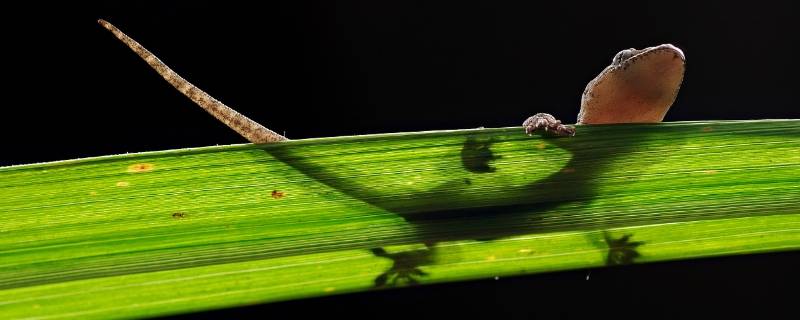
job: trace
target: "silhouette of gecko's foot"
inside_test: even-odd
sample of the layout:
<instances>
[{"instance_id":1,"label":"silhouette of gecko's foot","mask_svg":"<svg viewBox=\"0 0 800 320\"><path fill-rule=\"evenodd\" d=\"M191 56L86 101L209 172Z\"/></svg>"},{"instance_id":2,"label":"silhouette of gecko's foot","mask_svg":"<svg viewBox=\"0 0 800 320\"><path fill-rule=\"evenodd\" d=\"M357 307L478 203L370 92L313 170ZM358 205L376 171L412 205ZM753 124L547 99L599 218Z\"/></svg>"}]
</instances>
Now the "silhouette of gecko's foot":
<instances>
[{"instance_id":1,"label":"silhouette of gecko's foot","mask_svg":"<svg viewBox=\"0 0 800 320\"><path fill-rule=\"evenodd\" d=\"M425 249L418 249L409 251L393 252L388 252L382 248L374 248L370 250L375 256L391 259L394 264L387 270L378 276L374 281L376 287L410 285L415 285L419 283L419 278L430 275L419 268L419 267L435 264L435 250L436 248L433 242L425 242Z\"/></svg>"},{"instance_id":2,"label":"silhouette of gecko's foot","mask_svg":"<svg viewBox=\"0 0 800 320\"><path fill-rule=\"evenodd\" d=\"M526 134L531 135L536 131L542 129L547 132L560 136L575 136L575 128L570 126L566 126L550 114L544 113L537 113L524 121L523 126Z\"/></svg>"},{"instance_id":3,"label":"silhouette of gecko's foot","mask_svg":"<svg viewBox=\"0 0 800 320\"><path fill-rule=\"evenodd\" d=\"M604 239L608 247L608 254L606 264L609 265L625 265L633 263L635 259L641 256L636 248L646 243L642 241L630 241L632 234L627 234L617 239L612 238L610 234L606 231L603 232Z\"/></svg>"}]
</instances>

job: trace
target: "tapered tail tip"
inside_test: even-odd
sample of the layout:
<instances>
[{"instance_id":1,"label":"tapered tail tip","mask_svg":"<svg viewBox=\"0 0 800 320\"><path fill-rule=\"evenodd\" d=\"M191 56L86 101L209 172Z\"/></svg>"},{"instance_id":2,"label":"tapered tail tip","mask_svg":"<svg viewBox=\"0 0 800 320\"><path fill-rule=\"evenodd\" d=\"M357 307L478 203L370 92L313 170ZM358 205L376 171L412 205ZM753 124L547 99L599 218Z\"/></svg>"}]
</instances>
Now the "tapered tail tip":
<instances>
[{"instance_id":1,"label":"tapered tail tip","mask_svg":"<svg viewBox=\"0 0 800 320\"><path fill-rule=\"evenodd\" d=\"M98 19L97 21L100 25L109 30L110 30L114 27L111 24L103 19Z\"/></svg>"}]
</instances>

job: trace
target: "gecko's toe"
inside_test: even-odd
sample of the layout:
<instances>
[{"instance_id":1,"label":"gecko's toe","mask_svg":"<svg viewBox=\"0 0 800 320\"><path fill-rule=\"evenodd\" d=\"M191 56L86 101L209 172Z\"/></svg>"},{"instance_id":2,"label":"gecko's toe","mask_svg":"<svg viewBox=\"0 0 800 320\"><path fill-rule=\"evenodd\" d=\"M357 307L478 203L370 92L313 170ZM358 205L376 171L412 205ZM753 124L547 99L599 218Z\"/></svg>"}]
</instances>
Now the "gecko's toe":
<instances>
[{"instance_id":1,"label":"gecko's toe","mask_svg":"<svg viewBox=\"0 0 800 320\"><path fill-rule=\"evenodd\" d=\"M530 135L537 130L544 129L544 132L561 136L574 136L575 132L574 128L562 124L561 121L549 114L545 113L537 113L524 121L523 124L526 134Z\"/></svg>"}]
</instances>

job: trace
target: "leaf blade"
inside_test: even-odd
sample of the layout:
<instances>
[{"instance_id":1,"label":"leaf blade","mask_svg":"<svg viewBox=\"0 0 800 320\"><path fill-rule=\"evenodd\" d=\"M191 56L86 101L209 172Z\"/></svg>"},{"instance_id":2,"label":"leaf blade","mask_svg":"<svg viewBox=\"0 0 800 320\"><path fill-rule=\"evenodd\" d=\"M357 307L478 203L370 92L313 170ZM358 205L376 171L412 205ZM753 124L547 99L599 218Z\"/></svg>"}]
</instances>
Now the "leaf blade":
<instances>
[{"instance_id":1,"label":"leaf blade","mask_svg":"<svg viewBox=\"0 0 800 320\"><path fill-rule=\"evenodd\" d=\"M795 235L800 195L800 121L734 121L581 127L575 139L528 138L515 128L312 139L276 145L221 147L127 155L54 163L0 168L0 302L0 314L24 317L34 315L69 316L86 307L66 293L99 286L113 288L76 299L92 302L93 313L80 313L80 317L143 316L320 295L371 289L382 276L386 283L434 282L598 266L611 262L656 261L712 255L798 249L800 242ZM268 275L219 278L244 270L340 258L345 262L329 264L328 270L298 268ZM157 294L136 283L164 283L160 290L180 290L180 297ZM219 282L177 281L186 273L205 275ZM374 256L368 248L396 248L386 252L393 258ZM505 246L519 238L538 239L522 246ZM315 273L319 279L305 279L302 274ZM628 230L638 231L625 241ZM21 296L40 297L20 301Z\"/></svg>"}]
</instances>

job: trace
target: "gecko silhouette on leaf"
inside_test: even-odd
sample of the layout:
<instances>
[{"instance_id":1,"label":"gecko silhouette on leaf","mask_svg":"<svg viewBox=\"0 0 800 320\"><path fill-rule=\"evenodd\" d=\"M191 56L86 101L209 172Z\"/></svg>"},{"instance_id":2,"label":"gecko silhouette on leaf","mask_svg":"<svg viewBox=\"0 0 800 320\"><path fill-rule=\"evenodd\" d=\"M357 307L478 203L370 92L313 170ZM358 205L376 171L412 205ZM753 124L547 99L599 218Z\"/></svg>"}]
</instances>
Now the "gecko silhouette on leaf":
<instances>
[{"instance_id":1,"label":"gecko silhouette on leaf","mask_svg":"<svg viewBox=\"0 0 800 320\"><path fill-rule=\"evenodd\" d=\"M252 143L261 144L264 151L322 183L360 200L401 216L411 223L417 231L416 240L425 243L463 239L488 239L542 231L541 214L565 205L577 208L591 200L597 194L595 180L615 159L637 149L635 142L621 145L617 142L594 138L579 131L602 132L604 128L589 125L620 123L657 123L661 121L676 97L682 81L685 67L685 57L682 51L673 45L665 44L638 50L633 48L620 51L597 77L588 83L582 95L577 126L567 126L548 114L538 113L525 120L520 134L488 133L476 130L460 143L459 155L463 172L460 177L449 179L422 191L393 194L367 187L355 179L341 177L341 168L330 168L315 162L313 151L306 146L281 143L289 140L239 113L185 80L144 47L104 20L98 22L128 46L180 92ZM549 174L536 176L513 188L479 197L475 196L478 181L487 176L505 174L495 163L503 159L502 153L492 150L494 144L523 140L534 151L563 150L567 160ZM641 130L640 144L651 139L657 132ZM598 154L594 150L611 147L616 152ZM471 199L492 200L473 207ZM541 137L526 137L535 133L542 133ZM367 138L362 142L376 141Z\"/></svg>"}]
</instances>

